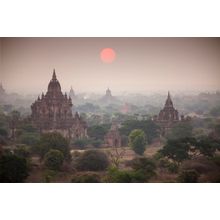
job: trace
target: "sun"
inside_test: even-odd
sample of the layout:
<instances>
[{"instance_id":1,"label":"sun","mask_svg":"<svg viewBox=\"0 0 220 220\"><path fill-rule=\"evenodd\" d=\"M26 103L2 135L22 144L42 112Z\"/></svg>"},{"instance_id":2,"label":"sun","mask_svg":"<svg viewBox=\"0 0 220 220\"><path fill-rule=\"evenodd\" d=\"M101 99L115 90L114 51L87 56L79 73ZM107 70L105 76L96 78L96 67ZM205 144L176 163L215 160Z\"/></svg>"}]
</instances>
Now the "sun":
<instances>
[{"instance_id":1,"label":"sun","mask_svg":"<svg viewBox=\"0 0 220 220\"><path fill-rule=\"evenodd\" d=\"M116 55L115 51L111 48L105 48L101 50L100 55L101 60L105 63L111 63L115 60L116 56Z\"/></svg>"}]
</instances>

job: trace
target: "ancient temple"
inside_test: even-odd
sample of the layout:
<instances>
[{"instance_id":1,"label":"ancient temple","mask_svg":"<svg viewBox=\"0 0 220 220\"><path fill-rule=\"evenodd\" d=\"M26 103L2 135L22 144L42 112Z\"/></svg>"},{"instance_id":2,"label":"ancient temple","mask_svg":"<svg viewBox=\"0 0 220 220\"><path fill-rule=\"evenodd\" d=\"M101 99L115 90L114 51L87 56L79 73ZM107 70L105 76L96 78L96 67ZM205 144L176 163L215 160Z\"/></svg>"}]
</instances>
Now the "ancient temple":
<instances>
[{"instance_id":1,"label":"ancient temple","mask_svg":"<svg viewBox=\"0 0 220 220\"><path fill-rule=\"evenodd\" d=\"M160 111L158 116L154 116L153 120L161 127L161 134L163 135L167 134L167 133L173 125L180 121L179 116L179 115L178 111L174 108L172 100L169 91L168 94L165 104L164 108Z\"/></svg>"},{"instance_id":2,"label":"ancient temple","mask_svg":"<svg viewBox=\"0 0 220 220\"><path fill-rule=\"evenodd\" d=\"M105 146L110 147L121 147L121 138L118 127L116 123L113 123L110 130L109 131L105 136L104 141L105 142Z\"/></svg>"},{"instance_id":3,"label":"ancient temple","mask_svg":"<svg viewBox=\"0 0 220 220\"><path fill-rule=\"evenodd\" d=\"M108 88L106 91L105 95L99 100L101 104L107 104L108 105L109 104L118 103L119 101L116 97L112 95L111 90Z\"/></svg>"},{"instance_id":4,"label":"ancient temple","mask_svg":"<svg viewBox=\"0 0 220 220\"><path fill-rule=\"evenodd\" d=\"M60 84L56 76L55 70L54 69L52 79L50 80L46 94L42 93L41 98L39 95L38 98L31 106L32 113L31 118L34 125L42 132L51 132L55 131L60 133L64 136L71 139L78 138L87 137L87 128L86 124L78 114L73 117L72 112L72 101L70 97L67 97L67 94L62 93Z\"/></svg>"}]
</instances>

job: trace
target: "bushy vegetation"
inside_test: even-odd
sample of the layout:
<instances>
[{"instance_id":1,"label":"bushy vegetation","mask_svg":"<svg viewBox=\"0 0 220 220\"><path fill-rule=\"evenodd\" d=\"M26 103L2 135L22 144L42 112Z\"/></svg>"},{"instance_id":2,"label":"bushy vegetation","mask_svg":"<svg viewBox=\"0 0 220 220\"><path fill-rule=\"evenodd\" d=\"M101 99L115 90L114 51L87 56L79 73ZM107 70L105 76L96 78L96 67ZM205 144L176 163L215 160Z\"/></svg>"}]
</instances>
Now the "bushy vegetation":
<instances>
[{"instance_id":1,"label":"bushy vegetation","mask_svg":"<svg viewBox=\"0 0 220 220\"><path fill-rule=\"evenodd\" d=\"M106 170L109 164L109 161L107 156L104 152L96 150L88 150L84 152L77 158L76 165L76 169L80 171L99 171Z\"/></svg>"},{"instance_id":2,"label":"bushy vegetation","mask_svg":"<svg viewBox=\"0 0 220 220\"><path fill-rule=\"evenodd\" d=\"M0 158L0 182L7 183L15 183L24 182L24 181L28 176L28 166L27 161L25 158L21 157L19 157L10 153L6 153L8 154L3 154Z\"/></svg>"},{"instance_id":3,"label":"bushy vegetation","mask_svg":"<svg viewBox=\"0 0 220 220\"><path fill-rule=\"evenodd\" d=\"M122 135L129 136L129 135L133 130L138 129L142 130L144 133L149 143L152 143L153 139L158 138L159 136L159 127L151 120L141 120L143 121L136 120L132 119L134 120L126 120L126 121L122 123L122 128L121 126L120 132Z\"/></svg>"},{"instance_id":4,"label":"bushy vegetation","mask_svg":"<svg viewBox=\"0 0 220 220\"><path fill-rule=\"evenodd\" d=\"M58 150L62 152L65 159L69 159L70 158L69 145L68 141L59 133L54 132L52 133L46 133L41 136L38 148L38 152L42 159L44 157L46 153L50 151L51 149L56 150Z\"/></svg>"},{"instance_id":5,"label":"bushy vegetation","mask_svg":"<svg viewBox=\"0 0 220 220\"><path fill-rule=\"evenodd\" d=\"M114 167L113 167L109 169L104 181L106 182L113 183L142 183L146 181L146 177L145 177L144 173L140 172L141 171L137 171L131 170L133 171L125 170L120 170Z\"/></svg>"},{"instance_id":6,"label":"bushy vegetation","mask_svg":"<svg viewBox=\"0 0 220 220\"><path fill-rule=\"evenodd\" d=\"M97 173L91 172L87 172L85 173L81 173L77 174L72 178L71 182L74 183L99 183L101 182L100 177Z\"/></svg>"},{"instance_id":7,"label":"bushy vegetation","mask_svg":"<svg viewBox=\"0 0 220 220\"><path fill-rule=\"evenodd\" d=\"M144 153L146 146L146 139L145 135L143 131L139 129L136 129L132 131L129 136L129 145L134 151L136 153L140 155L142 155Z\"/></svg>"},{"instance_id":8,"label":"bushy vegetation","mask_svg":"<svg viewBox=\"0 0 220 220\"><path fill-rule=\"evenodd\" d=\"M64 161L64 157L62 152L58 150L55 150L51 149L50 151L46 153L45 158L45 163L46 167L52 170L60 170L61 167Z\"/></svg>"},{"instance_id":9,"label":"bushy vegetation","mask_svg":"<svg viewBox=\"0 0 220 220\"><path fill-rule=\"evenodd\" d=\"M199 174L196 170L184 170L182 171L181 171L178 177L178 181L182 183L196 183L198 182Z\"/></svg>"}]
</instances>

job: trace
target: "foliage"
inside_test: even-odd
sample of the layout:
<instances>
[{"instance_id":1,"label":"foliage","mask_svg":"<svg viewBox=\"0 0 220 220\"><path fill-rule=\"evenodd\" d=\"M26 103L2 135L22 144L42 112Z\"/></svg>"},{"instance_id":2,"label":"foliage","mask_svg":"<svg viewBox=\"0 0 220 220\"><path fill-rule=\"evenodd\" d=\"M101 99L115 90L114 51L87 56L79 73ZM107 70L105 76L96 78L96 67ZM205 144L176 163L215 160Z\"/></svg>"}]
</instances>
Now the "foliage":
<instances>
[{"instance_id":1,"label":"foliage","mask_svg":"<svg viewBox=\"0 0 220 220\"><path fill-rule=\"evenodd\" d=\"M147 181L145 176L144 173L143 173L139 171L131 171L125 170L127 171L117 169L116 167L113 167L109 169L106 177L105 178L105 182L116 183L142 183Z\"/></svg>"},{"instance_id":2,"label":"foliage","mask_svg":"<svg viewBox=\"0 0 220 220\"><path fill-rule=\"evenodd\" d=\"M108 157L107 156L104 152L97 150L88 150L84 152L77 158L76 165L76 169L82 171L99 171L104 170L108 167L109 163Z\"/></svg>"},{"instance_id":3,"label":"foliage","mask_svg":"<svg viewBox=\"0 0 220 220\"><path fill-rule=\"evenodd\" d=\"M14 151L15 155L17 155L17 156L22 158L26 158L26 159L30 157L31 153L31 150L29 146L25 145L17 145L15 150Z\"/></svg>"},{"instance_id":4,"label":"foliage","mask_svg":"<svg viewBox=\"0 0 220 220\"><path fill-rule=\"evenodd\" d=\"M136 129L140 129L144 131L146 137L149 143L151 143L155 138L159 137L159 127L151 120L141 120L143 121L135 120L128 120L123 123L121 129L120 127L120 132L123 136L124 135L128 136L132 130Z\"/></svg>"},{"instance_id":5,"label":"foliage","mask_svg":"<svg viewBox=\"0 0 220 220\"><path fill-rule=\"evenodd\" d=\"M81 174L79 174L75 175L72 179L71 182L74 183L99 183L101 182L100 177L97 173L89 172Z\"/></svg>"},{"instance_id":6,"label":"foliage","mask_svg":"<svg viewBox=\"0 0 220 220\"><path fill-rule=\"evenodd\" d=\"M95 148L98 148L102 145L103 141L101 140L92 140L91 143Z\"/></svg>"},{"instance_id":7,"label":"foliage","mask_svg":"<svg viewBox=\"0 0 220 220\"><path fill-rule=\"evenodd\" d=\"M184 139L178 139L173 140L168 140L166 144L159 152L162 156L166 157L174 161L179 163L182 161L190 158L189 151L190 147L190 143Z\"/></svg>"},{"instance_id":8,"label":"foliage","mask_svg":"<svg viewBox=\"0 0 220 220\"><path fill-rule=\"evenodd\" d=\"M129 136L129 145L135 152L136 153L140 155L142 155L144 153L146 145L146 140L145 135L143 131L139 129L136 129L132 131Z\"/></svg>"},{"instance_id":9,"label":"foliage","mask_svg":"<svg viewBox=\"0 0 220 220\"><path fill-rule=\"evenodd\" d=\"M16 155L9 154L5 154L0 157L0 182L9 183L13 183L22 182L27 178L28 174L28 165L26 159L19 157Z\"/></svg>"},{"instance_id":10,"label":"foliage","mask_svg":"<svg viewBox=\"0 0 220 220\"><path fill-rule=\"evenodd\" d=\"M41 136L38 148L38 151L42 159L44 156L49 150L53 149L61 151L63 154L65 159L69 159L70 158L69 145L68 141L60 134L56 132L52 132L54 133L46 133Z\"/></svg>"},{"instance_id":11,"label":"foliage","mask_svg":"<svg viewBox=\"0 0 220 220\"><path fill-rule=\"evenodd\" d=\"M198 182L199 174L196 170L185 170L181 171L181 172L178 177L179 182L186 183L196 183Z\"/></svg>"},{"instance_id":12,"label":"foliage","mask_svg":"<svg viewBox=\"0 0 220 220\"><path fill-rule=\"evenodd\" d=\"M110 124L105 124L101 125L95 125L88 128L88 136L96 140L103 140L104 138L104 137L110 128Z\"/></svg>"},{"instance_id":13,"label":"foliage","mask_svg":"<svg viewBox=\"0 0 220 220\"><path fill-rule=\"evenodd\" d=\"M156 166L153 160L145 157L138 157L134 158L131 162L131 167L136 171L141 172L146 176L144 177L148 180L152 177L156 175L155 170L156 170Z\"/></svg>"},{"instance_id":14,"label":"foliage","mask_svg":"<svg viewBox=\"0 0 220 220\"><path fill-rule=\"evenodd\" d=\"M78 139L74 141L73 145L76 147L77 147L81 149L86 148L84 147L88 144L88 140L86 139Z\"/></svg>"},{"instance_id":15,"label":"foliage","mask_svg":"<svg viewBox=\"0 0 220 220\"><path fill-rule=\"evenodd\" d=\"M167 169L169 172L173 173L177 173L179 168L178 164L174 162L172 162L164 158L161 158L158 162L158 166L161 168Z\"/></svg>"},{"instance_id":16,"label":"foliage","mask_svg":"<svg viewBox=\"0 0 220 220\"><path fill-rule=\"evenodd\" d=\"M64 157L62 152L58 150L53 150L51 149L47 154L46 152L45 159L45 164L49 169L54 170L60 170L61 167L64 161Z\"/></svg>"},{"instance_id":17,"label":"foliage","mask_svg":"<svg viewBox=\"0 0 220 220\"><path fill-rule=\"evenodd\" d=\"M8 131L6 129L2 128L0 128L0 136L4 137L5 138L9 137L8 136Z\"/></svg>"},{"instance_id":18,"label":"foliage","mask_svg":"<svg viewBox=\"0 0 220 220\"><path fill-rule=\"evenodd\" d=\"M168 139L181 139L183 138L192 137L192 132L193 128L191 124L191 122L181 122L177 124L170 130L170 131L167 136Z\"/></svg>"},{"instance_id":19,"label":"foliage","mask_svg":"<svg viewBox=\"0 0 220 220\"><path fill-rule=\"evenodd\" d=\"M196 143L196 147L200 154L205 156L208 157L213 157L215 153L219 148L220 150L220 142L210 137L206 136L202 136L198 138L197 137Z\"/></svg>"},{"instance_id":20,"label":"foliage","mask_svg":"<svg viewBox=\"0 0 220 220\"><path fill-rule=\"evenodd\" d=\"M112 149L108 151L108 155L110 159L112 165L116 167L117 168L119 167L120 163L126 152L125 148L123 148L113 147Z\"/></svg>"},{"instance_id":21,"label":"foliage","mask_svg":"<svg viewBox=\"0 0 220 220\"><path fill-rule=\"evenodd\" d=\"M38 145L40 139L40 135L37 133L27 132L23 132L20 136L18 142L19 140L19 143L28 145L33 147L37 146L37 143Z\"/></svg>"}]
</instances>

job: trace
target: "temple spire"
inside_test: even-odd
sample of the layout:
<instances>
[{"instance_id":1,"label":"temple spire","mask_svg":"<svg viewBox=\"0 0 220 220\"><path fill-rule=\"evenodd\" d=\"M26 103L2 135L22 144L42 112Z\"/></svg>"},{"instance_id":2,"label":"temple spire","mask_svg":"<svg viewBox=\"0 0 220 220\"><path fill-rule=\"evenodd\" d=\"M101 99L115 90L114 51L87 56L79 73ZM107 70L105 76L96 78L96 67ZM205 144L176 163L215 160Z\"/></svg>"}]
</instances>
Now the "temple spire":
<instances>
[{"instance_id":1,"label":"temple spire","mask_svg":"<svg viewBox=\"0 0 220 220\"><path fill-rule=\"evenodd\" d=\"M165 107L173 107L173 104L171 98L169 90L168 93L167 99L165 105Z\"/></svg>"},{"instance_id":2,"label":"temple spire","mask_svg":"<svg viewBox=\"0 0 220 220\"><path fill-rule=\"evenodd\" d=\"M56 77L55 69L53 69L53 74L52 79L54 80L58 79Z\"/></svg>"}]
</instances>

